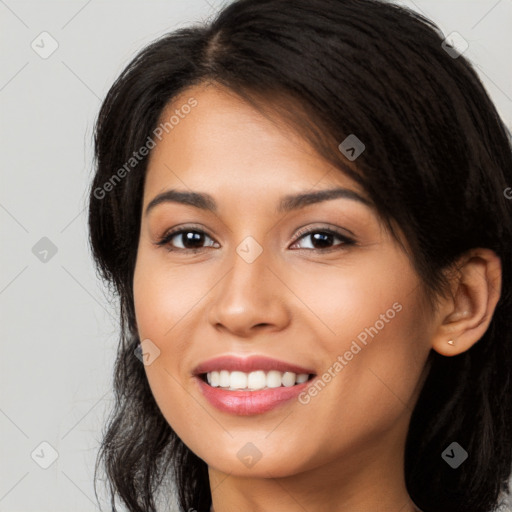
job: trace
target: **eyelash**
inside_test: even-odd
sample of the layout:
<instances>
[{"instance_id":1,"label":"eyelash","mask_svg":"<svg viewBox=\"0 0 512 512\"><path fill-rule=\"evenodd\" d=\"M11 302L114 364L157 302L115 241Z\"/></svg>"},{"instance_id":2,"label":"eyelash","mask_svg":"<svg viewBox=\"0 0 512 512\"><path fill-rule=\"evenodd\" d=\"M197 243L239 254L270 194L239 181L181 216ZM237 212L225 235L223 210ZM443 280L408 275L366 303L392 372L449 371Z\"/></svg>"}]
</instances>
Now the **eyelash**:
<instances>
[{"instance_id":1,"label":"eyelash","mask_svg":"<svg viewBox=\"0 0 512 512\"><path fill-rule=\"evenodd\" d=\"M306 248L294 249L297 250L302 250L320 253L330 252L344 249L349 246L357 245L356 241L337 231L330 228L308 228L298 231L296 238L293 243L293 245L303 238L314 233L319 233L332 235L340 239L343 242L334 247L323 249L314 248L312 249ZM169 252L189 252L196 253L208 248L206 247L195 248L189 249L175 248L170 245L170 242L175 236L186 233L191 232L203 234L210 238L203 230L192 227L180 227L168 232L154 244L158 246L165 246Z\"/></svg>"}]
</instances>

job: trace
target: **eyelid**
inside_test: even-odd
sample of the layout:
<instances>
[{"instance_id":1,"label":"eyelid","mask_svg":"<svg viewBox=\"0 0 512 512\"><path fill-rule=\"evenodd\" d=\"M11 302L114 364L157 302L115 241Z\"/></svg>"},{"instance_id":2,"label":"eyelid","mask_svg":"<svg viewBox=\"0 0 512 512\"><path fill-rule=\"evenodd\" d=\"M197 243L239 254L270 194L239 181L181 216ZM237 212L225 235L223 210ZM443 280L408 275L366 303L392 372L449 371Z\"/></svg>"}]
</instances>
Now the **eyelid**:
<instances>
[{"instance_id":1,"label":"eyelid","mask_svg":"<svg viewBox=\"0 0 512 512\"><path fill-rule=\"evenodd\" d=\"M299 228L295 236L297 240L303 236L309 234L316 232L329 232L341 237L345 239L355 241L355 236L353 232L347 229L344 229L332 224L324 224L319 225L315 225L302 228ZM347 232L348 234L344 233Z\"/></svg>"},{"instance_id":2,"label":"eyelid","mask_svg":"<svg viewBox=\"0 0 512 512\"><path fill-rule=\"evenodd\" d=\"M203 233L212 238L204 228L202 225L191 223L192 224L179 225L172 228L166 230L158 239L163 239L167 237L172 234L176 234L182 231L195 231Z\"/></svg>"},{"instance_id":3,"label":"eyelid","mask_svg":"<svg viewBox=\"0 0 512 512\"><path fill-rule=\"evenodd\" d=\"M292 245L294 245L306 236L315 233L326 233L331 234L339 238L343 243L324 249L307 249L299 248L298 250L312 251L315 252L324 253L332 251L341 250L345 246L357 245L355 236L349 236L342 232L341 228L328 226L324 224L323 226L310 226L305 228L301 228L296 234Z\"/></svg>"}]
</instances>

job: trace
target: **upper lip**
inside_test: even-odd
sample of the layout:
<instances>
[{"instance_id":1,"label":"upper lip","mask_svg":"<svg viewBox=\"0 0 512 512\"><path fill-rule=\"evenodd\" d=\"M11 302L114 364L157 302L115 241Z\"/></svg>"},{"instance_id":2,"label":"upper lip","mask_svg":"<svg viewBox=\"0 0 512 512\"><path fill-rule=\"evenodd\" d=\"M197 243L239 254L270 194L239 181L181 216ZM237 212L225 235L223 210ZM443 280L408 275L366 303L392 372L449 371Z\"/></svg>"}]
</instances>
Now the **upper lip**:
<instances>
[{"instance_id":1,"label":"upper lip","mask_svg":"<svg viewBox=\"0 0 512 512\"><path fill-rule=\"evenodd\" d=\"M215 371L225 370L230 371L240 371L248 373L252 371L262 370L267 371L275 370L283 372L293 372L297 374L314 374L313 370L294 364L260 355L255 355L247 357L242 357L230 355L225 355L210 359L199 364L193 371L194 375L199 375Z\"/></svg>"}]
</instances>

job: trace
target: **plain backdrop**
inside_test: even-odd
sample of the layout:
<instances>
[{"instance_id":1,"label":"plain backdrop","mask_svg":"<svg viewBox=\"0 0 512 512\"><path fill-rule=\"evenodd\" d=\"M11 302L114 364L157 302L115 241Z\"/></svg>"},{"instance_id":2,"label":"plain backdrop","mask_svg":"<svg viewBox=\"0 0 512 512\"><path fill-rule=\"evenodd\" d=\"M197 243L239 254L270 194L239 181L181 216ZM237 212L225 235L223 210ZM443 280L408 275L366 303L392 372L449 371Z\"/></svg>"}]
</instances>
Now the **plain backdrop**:
<instances>
[{"instance_id":1,"label":"plain backdrop","mask_svg":"<svg viewBox=\"0 0 512 512\"><path fill-rule=\"evenodd\" d=\"M0 72L1 165L0 218L2 241L0 280L1 334L0 387L0 512L86 512L98 510L93 489L93 470L105 417L112 402L112 372L118 336L116 306L97 277L88 248L86 196L92 173L92 129L101 101L122 69L143 46L164 33L211 16L223 3L215 0L115 1L100 0L44 1L0 0L1 67ZM400 2L432 18L446 35L456 30L470 43L465 54L473 63L507 125L512 125L512 0L435 1L417 0Z\"/></svg>"}]
</instances>

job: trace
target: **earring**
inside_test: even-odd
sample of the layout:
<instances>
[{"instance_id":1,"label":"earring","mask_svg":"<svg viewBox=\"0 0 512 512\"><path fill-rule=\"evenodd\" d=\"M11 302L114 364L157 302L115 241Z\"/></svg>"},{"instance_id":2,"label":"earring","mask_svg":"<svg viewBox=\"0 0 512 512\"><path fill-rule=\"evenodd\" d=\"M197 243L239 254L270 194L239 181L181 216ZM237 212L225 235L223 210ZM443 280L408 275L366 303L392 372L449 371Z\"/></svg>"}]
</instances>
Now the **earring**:
<instances>
[{"instance_id":1,"label":"earring","mask_svg":"<svg viewBox=\"0 0 512 512\"><path fill-rule=\"evenodd\" d=\"M453 346L454 346L454 341L452 340L448 340L447 343Z\"/></svg>"}]
</instances>

